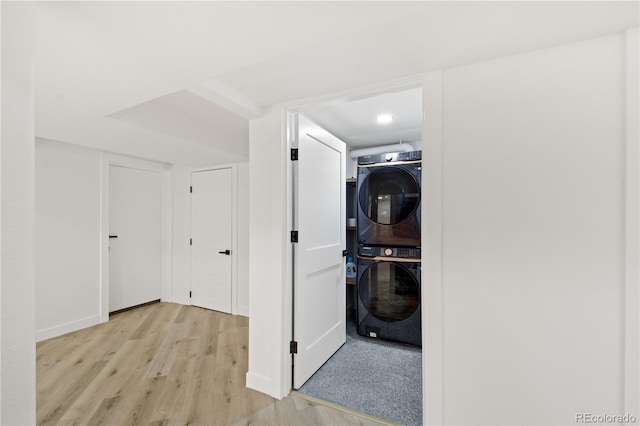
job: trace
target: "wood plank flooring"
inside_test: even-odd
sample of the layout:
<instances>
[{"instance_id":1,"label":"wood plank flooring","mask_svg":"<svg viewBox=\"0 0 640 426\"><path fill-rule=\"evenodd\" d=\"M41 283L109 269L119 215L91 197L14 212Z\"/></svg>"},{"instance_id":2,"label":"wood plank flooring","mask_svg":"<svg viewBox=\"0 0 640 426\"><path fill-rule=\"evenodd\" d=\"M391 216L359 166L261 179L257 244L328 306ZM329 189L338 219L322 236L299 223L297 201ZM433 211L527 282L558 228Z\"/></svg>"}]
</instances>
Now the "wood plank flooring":
<instances>
[{"instance_id":1,"label":"wood plank flooring","mask_svg":"<svg viewBox=\"0 0 640 426\"><path fill-rule=\"evenodd\" d=\"M39 425L356 425L375 425L379 423L311 402L290 396L279 401L245 387L245 376L247 368L248 319L194 307L167 303L157 303L115 315L106 323L37 343L37 420Z\"/></svg>"}]
</instances>

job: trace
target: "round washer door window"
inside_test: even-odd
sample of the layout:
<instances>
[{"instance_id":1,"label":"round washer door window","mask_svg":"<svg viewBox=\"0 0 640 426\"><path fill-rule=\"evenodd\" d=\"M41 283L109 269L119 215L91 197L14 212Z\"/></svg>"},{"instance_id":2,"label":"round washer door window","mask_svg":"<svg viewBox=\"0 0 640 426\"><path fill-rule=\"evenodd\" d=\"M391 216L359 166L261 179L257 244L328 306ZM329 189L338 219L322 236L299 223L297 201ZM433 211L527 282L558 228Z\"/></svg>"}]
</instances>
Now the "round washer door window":
<instances>
[{"instance_id":1,"label":"round washer door window","mask_svg":"<svg viewBox=\"0 0 640 426\"><path fill-rule=\"evenodd\" d=\"M409 270L399 264L390 262L378 262L368 267L362 275L358 284L358 291L360 300L370 314L381 320L389 322L401 321L407 319L418 309L420 302L420 289L417 281Z\"/></svg>"},{"instance_id":2,"label":"round washer door window","mask_svg":"<svg viewBox=\"0 0 640 426\"><path fill-rule=\"evenodd\" d=\"M420 200L420 187L412 175L404 169L397 167L389 166L375 169L366 176L360 188L359 197L359 203L362 210L371 220L379 224L388 225L395 225L407 219L418 207Z\"/></svg>"}]
</instances>

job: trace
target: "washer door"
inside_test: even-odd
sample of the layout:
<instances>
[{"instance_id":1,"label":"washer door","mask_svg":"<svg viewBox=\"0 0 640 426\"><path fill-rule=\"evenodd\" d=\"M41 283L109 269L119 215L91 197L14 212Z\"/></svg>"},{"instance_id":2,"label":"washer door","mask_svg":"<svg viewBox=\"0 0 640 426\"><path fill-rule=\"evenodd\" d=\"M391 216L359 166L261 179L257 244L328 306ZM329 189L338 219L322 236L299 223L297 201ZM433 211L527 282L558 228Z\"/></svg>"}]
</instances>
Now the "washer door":
<instances>
[{"instance_id":1,"label":"washer door","mask_svg":"<svg viewBox=\"0 0 640 426\"><path fill-rule=\"evenodd\" d=\"M401 264L389 262L377 262L367 268L362 274L358 283L358 292L360 300L363 305L370 314L379 319L388 322L402 321L408 318L419 308L420 300L420 287L418 282L411 272Z\"/></svg>"},{"instance_id":2,"label":"washer door","mask_svg":"<svg viewBox=\"0 0 640 426\"><path fill-rule=\"evenodd\" d=\"M412 215L419 206L420 198L420 190L419 185L413 176L403 168L390 166L371 168L370 173L365 177L359 192L359 202L361 209L369 219L376 223L384 225L393 225L401 223Z\"/></svg>"}]
</instances>

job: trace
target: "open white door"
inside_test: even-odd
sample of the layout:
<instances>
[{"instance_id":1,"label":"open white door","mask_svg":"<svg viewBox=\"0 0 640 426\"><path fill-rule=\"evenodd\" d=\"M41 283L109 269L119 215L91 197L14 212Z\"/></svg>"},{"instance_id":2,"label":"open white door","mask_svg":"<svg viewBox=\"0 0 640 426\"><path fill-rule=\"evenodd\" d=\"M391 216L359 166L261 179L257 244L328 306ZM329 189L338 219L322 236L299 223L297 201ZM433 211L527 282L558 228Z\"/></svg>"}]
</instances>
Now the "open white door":
<instances>
[{"instance_id":1,"label":"open white door","mask_svg":"<svg viewBox=\"0 0 640 426\"><path fill-rule=\"evenodd\" d=\"M345 263L342 252L345 247L345 162L346 148L344 143L298 113L298 137L297 188L295 196L297 207L295 222L299 240L294 249L294 339L297 343L297 352L294 356L294 388L299 389L346 341Z\"/></svg>"},{"instance_id":2,"label":"open white door","mask_svg":"<svg viewBox=\"0 0 640 426\"><path fill-rule=\"evenodd\" d=\"M232 168L222 168L215 170L211 170L192 173L191 216L191 304L202 307L227 313L231 313L232 303L232 250Z\"/></svg>"}]
</instances>

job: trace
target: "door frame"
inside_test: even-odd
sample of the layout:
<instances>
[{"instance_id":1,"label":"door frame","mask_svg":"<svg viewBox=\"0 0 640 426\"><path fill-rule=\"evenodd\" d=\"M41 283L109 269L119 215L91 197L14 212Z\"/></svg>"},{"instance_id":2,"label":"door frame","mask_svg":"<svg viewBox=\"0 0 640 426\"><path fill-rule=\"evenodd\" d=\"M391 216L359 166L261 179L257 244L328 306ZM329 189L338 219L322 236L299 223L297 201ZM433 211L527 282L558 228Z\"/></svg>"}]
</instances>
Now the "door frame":
<instances>
[{"instance_id":1,"label":"door frame","mask_svg":"<svg viewBox=\"0 0 640 426\"><path fill-rule=\"evenodd\" d=\"M640 103L638 96L640 85L637 78L639 72L638 65L640 41L640 29L636 27L624 31L626 56L624 83L626 91L624 111L625 117L625 166L624 176L625 188L624 199L625 207L624 278L624 371L624 413L640 413L640 121L639 117Z\"/></svg>"},{"instance_id":2,"label":"door frame","mask_svg":"<svg viewBox=\"0 0 640 426\"><path fill-rule=\"evenodd\" d=\"M110 166L116 166L152 172L160 174L162 179L162 283L161 301L171 301L173 268L173 250L172 213L173 209L172 192L173 169L170 165L113 154L101 153L101 197L99 237L100 245L100 259L99 263L100 275L100 323L109 321L109 217L110 199L109 195L110 181Z\"/></svg>"},{"instance_id":3,"label":"door frame","mask_svg":"<svg viewBox=\"0 0 640 426\"><path fill-rule=\"evenodd\" d=\"M424 257L429 263L422 268L421 287L423 355L422 359L423 393L423 412L430 414L424 418L434 424L442 423L443 374L442 353L442 290L441 259L442 253L441 224L441 163L442 135L441 109L442 77L441 70L429 73L343 91L279 105L274 111L283 111L280 115L284 149L287 159L284 169L284 190L285 214L283 225L285 230L294 229L294 167L293 162L288 160L290 149L295 147L296 129L292 113L303 112L304 107L325 102L332 103L390 91L421 87L423 91L423 121L422 126L423 152L427 152L422 181L423 201L431 206L429 210L422 208L422 236ZM285 396L292 388L292 358L289 352L289 343L292 339L293 317L293 245L287 239L284 243L283 264L283 295L282 307L283 311L280 358L281 369L280 394ZM431 121L425 121L426 112L436 118Z\"/></svg>"},{"instance_id":4,"label":"door frame","mask_svg":"<svg viewBox=\"0 0 640 426\"><path fill-rule=\"evenodd\" d=\"M233 163L229 164L221 165L210 167L191 169L189 179L191 185L193 185L193 173L219 170L224 169L231 169L231 199L231 250L232 254L231 259L231 293L232 297L231 304L231 315L237 315L244 314L239 312L238 305L238 212L238 181L237 164ZM190 196L189 201L189 233L191 239L192 237L192 231L191 214L192 202ZM189 290L192 291L191 266L191 246L189 252ZM191 299L189 299L189 305L191 305Z\"/></svg>"}]
</instances>

